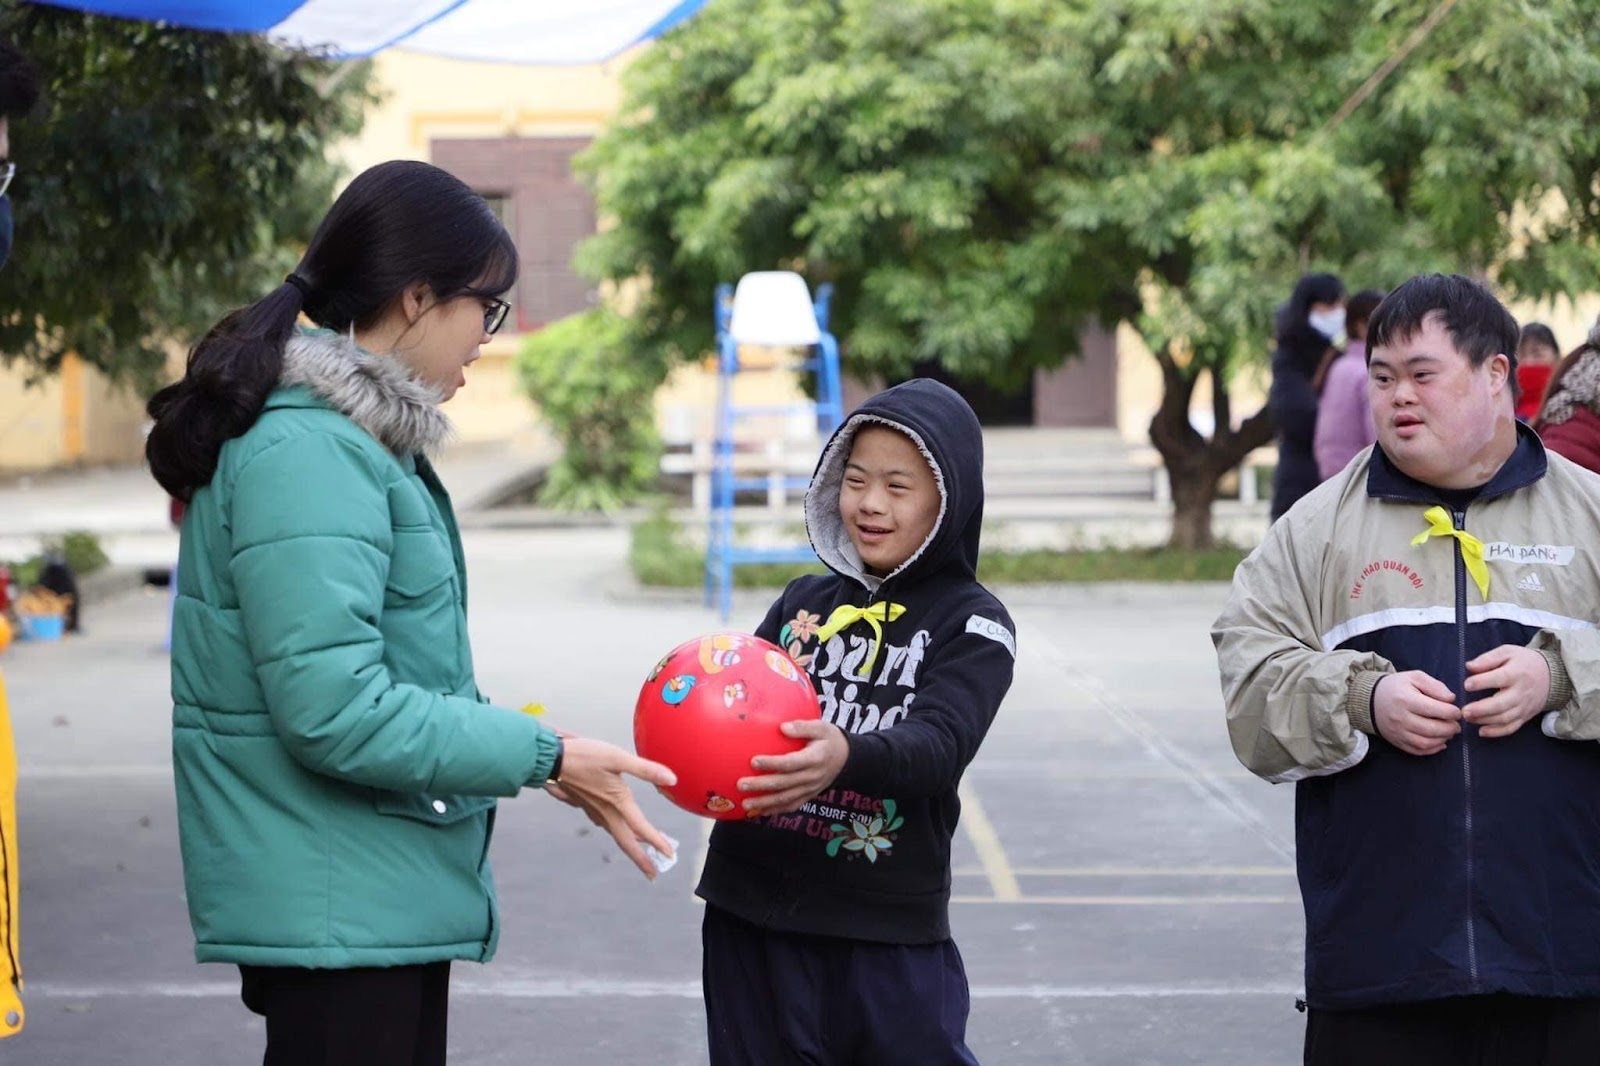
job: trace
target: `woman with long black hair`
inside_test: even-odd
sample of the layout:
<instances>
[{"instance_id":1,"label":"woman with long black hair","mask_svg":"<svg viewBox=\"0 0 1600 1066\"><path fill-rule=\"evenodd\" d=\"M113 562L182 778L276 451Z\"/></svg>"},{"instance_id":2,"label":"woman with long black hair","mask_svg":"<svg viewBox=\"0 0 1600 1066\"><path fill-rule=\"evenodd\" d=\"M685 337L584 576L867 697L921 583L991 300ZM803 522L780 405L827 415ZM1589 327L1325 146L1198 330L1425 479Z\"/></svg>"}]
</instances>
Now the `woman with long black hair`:
<instances>
[{"instance_id":1,"label":"woman with long black hair","mask_svg":"<svg viewBox=\"0 0 1600 1066\"><path fill-rule=\"evenodd\" d=\"M497 798L542 785L585 809L649 877L653 872L644 843L670 854L671 845L640 813L622 774L667 785L671 772L600 741L561 735L522 712L492 705L478 692L467 637L463 556L450 502L428 459L450 430L438 406L464 384L464 371L502 322L519 263L515 246L484 200L448 173L421 162L387 162L358 175L330 209L293 273L265 298L224 318L192 350L184 378L153 397L147 455L157 481L185 504L173 629L174 762L185 881L198 959L240 965L245 1004L267 1018L266 1064L443 1064L450 961L489 959L499 928L487 850Z\"/></svg>"}]
</instances>

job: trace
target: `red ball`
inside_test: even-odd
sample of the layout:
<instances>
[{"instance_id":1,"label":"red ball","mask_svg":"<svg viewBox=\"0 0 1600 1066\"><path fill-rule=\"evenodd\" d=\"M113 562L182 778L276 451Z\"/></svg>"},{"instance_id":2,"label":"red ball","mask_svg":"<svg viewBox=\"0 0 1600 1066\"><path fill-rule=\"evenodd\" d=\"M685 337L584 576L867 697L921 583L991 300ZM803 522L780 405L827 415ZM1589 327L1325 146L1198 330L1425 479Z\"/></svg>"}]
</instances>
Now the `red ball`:
<instances>
[{"instance_id":1,"label":"red ball","mask_svg":"<svg viewBox=\"0 0 1600 1066\"><path fill-rule=\"evenodd\" d=\"M805 672L779 647L746 633L718 632L684 643L665 656L648 675L636 702L634 729L635 750L643 757L667 765L678 777L676 786L661 790L677 805L695 814L725 821L746 817L736 782L755 773L750 762L756 755L778 755L800 750L805 742L784 736L778 727L785 721L820 717L815 691Z\"/></svg>"}]
</instances>

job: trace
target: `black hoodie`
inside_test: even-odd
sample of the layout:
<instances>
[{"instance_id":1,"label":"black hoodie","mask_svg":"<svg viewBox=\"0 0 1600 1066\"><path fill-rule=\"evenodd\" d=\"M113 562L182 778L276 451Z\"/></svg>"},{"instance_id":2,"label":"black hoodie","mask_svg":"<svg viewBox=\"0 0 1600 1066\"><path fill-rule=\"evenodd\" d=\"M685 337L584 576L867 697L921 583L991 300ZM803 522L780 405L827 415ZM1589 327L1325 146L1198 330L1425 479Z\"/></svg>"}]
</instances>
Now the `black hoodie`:
<instances>
[{"instance_id":1,"label":"black hoodie","mask_svg":"<svg viewBox=\"0 0 1600 1066\"><path fill-rule=\"evenodd\" d=\"M832 786L796 813L716 825L698 892L703 899L752 923L774 930L904 944L934 943L949 938L950 847L960 810L957 787L1012 681L1015 649L1014 626L1003 605L976 580L983 507L982 434L973 411L955 391L922 378L879 393L856 410L825 446L805 499L809 541L834 574L803 577L791 582L755 633L782 646L812 675L824 719L840 725L849 740L850 758ZM934 529L917 553L881 581L867 574L839 513L840 489L854 434L865 424L884 424L907 435L930 462L942 503ZM843 605L866 606L883 601L904 606L904 613L883 622L882 647L866 620L856 621L822 643L816 631Z\"/></svg>"}]
</instances>

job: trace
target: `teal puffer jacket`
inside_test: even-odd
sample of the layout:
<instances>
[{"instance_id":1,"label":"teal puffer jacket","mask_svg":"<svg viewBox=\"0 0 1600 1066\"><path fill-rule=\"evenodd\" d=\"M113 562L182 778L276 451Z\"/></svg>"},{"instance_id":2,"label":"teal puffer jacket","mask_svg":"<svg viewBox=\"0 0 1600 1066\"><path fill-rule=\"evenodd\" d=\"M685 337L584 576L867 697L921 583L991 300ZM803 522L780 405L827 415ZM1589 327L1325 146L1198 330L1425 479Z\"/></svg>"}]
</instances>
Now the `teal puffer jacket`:
<instances>
[{"instance_id":1,"label":"teal puffer jacket","mask_svg":"<svg viewBox=\"0 0 1600 1066\"><path fill-rule=\"evenodd\" d=\"M224 446L213 482L195 494L183 524L173 636L174 761L184 873L198 960L329 968L491 958L499 933L488 851L496 800L547 779L559 744L554 734L524 713L488 705L477 691L465 624L466 586L459 535L448 497L424 457L449 430L428 393L392 360L375 358L335 335L314 332L290 341L283 380L252 429Z\"/></svg>"}]
</instances>

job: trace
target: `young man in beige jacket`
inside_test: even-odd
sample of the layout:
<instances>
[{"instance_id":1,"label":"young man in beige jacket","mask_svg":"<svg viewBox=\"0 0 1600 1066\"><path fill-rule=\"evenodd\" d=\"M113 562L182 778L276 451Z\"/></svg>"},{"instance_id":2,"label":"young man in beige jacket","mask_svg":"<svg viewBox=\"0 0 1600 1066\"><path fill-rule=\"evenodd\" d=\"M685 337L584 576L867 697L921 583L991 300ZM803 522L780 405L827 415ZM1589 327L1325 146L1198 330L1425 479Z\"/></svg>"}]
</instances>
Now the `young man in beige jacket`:
<instances>
[{"instance_id":1,"label":"young man in beige jacket","mask_svg":"<svg viewBox=\"0 0 1600 1066\"><path fill-rule=\"evenodd\" d=\"M1385 299L1369 322L1370 390L1378 445L1299 502L1237 571L1231 597L1214 627L1232 747L1248 769L1270 781L1295 781L1298 873L1306 910L1306 1064L1548 1066L1595 1062L1600 1046L1600 743L1600 634L1594 623L1600 595L1600 478L1546 451L1513 414L1517 323L1486 288L1462 276L1414 277Z\"/></svg>"}]
</instances>

